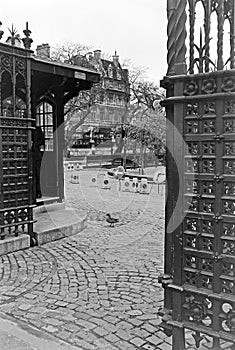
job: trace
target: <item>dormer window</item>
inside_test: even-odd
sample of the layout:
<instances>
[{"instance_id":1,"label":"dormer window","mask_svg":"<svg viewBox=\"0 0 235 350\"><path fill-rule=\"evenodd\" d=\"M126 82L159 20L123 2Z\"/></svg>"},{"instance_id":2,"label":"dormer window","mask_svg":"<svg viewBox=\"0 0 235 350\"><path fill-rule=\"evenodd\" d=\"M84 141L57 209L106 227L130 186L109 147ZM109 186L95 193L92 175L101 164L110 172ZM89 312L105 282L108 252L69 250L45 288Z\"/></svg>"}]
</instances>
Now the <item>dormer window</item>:
<instances>
[{"instance_id":1,"label":"dormer window","mask_svg":"<svg viewBox=\"0 0 235 350\"><path fill-rule=\"evenodd\" d=\"M113 69L111 63L108 68L108 76L111 78L113 78Z\"/></svg>"},{"instance_id":2,"label":"dormer window","mask_svg":"<svg viewBox=\"0 0 235 350\"><path fill-rule=\"evenodd\" d=\"M122 78L120 70L121 69L117 69L117 71L116 75L118 80L121 80Z\"/></svg>"}]
</instances>

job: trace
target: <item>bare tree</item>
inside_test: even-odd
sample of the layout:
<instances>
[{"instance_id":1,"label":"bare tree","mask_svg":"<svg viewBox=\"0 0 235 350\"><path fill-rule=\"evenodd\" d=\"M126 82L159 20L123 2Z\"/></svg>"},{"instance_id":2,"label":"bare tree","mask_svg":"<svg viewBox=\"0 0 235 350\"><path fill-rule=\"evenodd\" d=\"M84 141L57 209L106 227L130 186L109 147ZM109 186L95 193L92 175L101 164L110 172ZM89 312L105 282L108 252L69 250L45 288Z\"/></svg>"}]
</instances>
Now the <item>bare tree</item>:
<instances>
[{"instance_id":1,"label":"bare tree","mask_svg":"<svg viewBox=\"0 0 235 350\"><path fill-rule=\"evenodd\" d=\"M145 79L145 74L146 70L144 68L134 67L129 68L130 96L130 104L127 113L128 115L126 123L116 130L116 134L119 134L119 153L123 150L124 156L124 165L125 165L127 149L131 149L139 163L142 173L145 166L146 153L149 152L158 156L165 153L165 113L160 103L164 96L164 91L156 84ZM139 154L137 158L137 153Z\"/></svg>"},{"instance_id":2,"label":"bare tree","mask_svg":"<svg viewBox=\"0 0 235 350\"><path fill-rule=\"evenodd\" d=\"M65 137L64 148L65 152L70 147L73 140L73 136L76 131L84 122L88 118L92 112L92 107L97 103L102 102L103 96L104 91L101 83L96 83L98 84L94 84L90 90L83 90L79 92L79 95L71 99L65 106L64 112L65 120ZM78 43L67 42L64 44L53 48L51 55L52 60L74 65L78 65L83 67L90 68L94 69L94 66L91 65L86 57L91 49L89 46Z\"/></svg>"},{"instance_id":3,"label":"bare tree","mask_svg":"<svg viewBox=\"0 0 235 350\"><path fill-rule=\"evenodd\" d=\"M131 146L134 152L138 146L140 149L140 164L143 169L144 167L144 160L147 149L150 149L153 153L158 154L164 153L165 149L165 115L160 103L164 96L164 91L155 84L144 79L145 69L143 68L131 68L129 73L130 91L130 104L127 111L127 122L116 130L116 135L118 135L119 145L118 152L120 152L124 149L124 157L126 149Z\"/></svg>"},{"instance_id":4,"label":"bare tree","mask_svg":"<svg viewBox=\"0 0 235 350\"><path fill-rule=\"evenodd\" d=\"M83 44L70 42L69 41L61 45L57 45L56 47L52 48L51 55L51 59L55 61L58 61L64 63L75 64L75 60L74 62L75 57L80 56L84 56L90 51L90 47L86 45Z\"/></svg>"}]
</instances>

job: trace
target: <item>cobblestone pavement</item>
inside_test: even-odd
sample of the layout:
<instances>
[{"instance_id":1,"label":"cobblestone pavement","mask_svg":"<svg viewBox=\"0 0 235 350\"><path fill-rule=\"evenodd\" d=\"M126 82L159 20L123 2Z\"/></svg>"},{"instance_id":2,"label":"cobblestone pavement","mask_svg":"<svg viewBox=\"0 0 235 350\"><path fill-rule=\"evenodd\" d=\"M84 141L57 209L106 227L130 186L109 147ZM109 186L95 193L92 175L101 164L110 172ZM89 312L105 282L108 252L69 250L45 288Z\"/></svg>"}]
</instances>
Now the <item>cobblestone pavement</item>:
<instances>
[{"instance_id":1,"label":"cobblestone pavement","mask_svg":"<svg viewBox=\"0 0 235 350\"><path fill-rule=\"evenodd\" d=\"M157 278L163 269L163 249L164 197L159 194L156 185L152 187L150 195L144 195L120 192L116 187L117 183L113 181L111 190L101 190L102 183L96 187L88 186L94 173L83 171L79 185L70 184L67 177L66 185L67 203L85 210L89 215L88 227L77 235L39 247L13 253L0 257L0 311L61 339L81 349L96 350L130 350L134 349L151 350L159 349L166 350L171 349L171 341L158 327L160 320L157 315L157 310L162 304L163 294ZM108 211L119 218L119 223L112 229L103 218ZM97 196L93 193L97 190Z\"/></svg>"}]
</instances>

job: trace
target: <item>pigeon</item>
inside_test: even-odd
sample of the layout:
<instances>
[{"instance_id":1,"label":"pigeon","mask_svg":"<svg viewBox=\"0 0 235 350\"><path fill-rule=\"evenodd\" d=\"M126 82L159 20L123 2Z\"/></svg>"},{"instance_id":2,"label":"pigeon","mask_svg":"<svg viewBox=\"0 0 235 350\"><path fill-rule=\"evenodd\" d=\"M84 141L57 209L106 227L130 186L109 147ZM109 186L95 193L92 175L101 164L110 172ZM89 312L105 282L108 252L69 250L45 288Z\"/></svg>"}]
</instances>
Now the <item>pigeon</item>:
<instances>
[{"instance_id":1,"label":"pigeon","mask_svg":"<svg viewBox=\"0 0 235 350\"><path fill-rule=\"evenodd\" d=\"M111 217L112 216L108 213L109 214L106 214L107 219L106 220L109 224L110 222L110 227L114 227L114 224L118 222L119 220L119 219Z\"/></svg>"}]
</instances>

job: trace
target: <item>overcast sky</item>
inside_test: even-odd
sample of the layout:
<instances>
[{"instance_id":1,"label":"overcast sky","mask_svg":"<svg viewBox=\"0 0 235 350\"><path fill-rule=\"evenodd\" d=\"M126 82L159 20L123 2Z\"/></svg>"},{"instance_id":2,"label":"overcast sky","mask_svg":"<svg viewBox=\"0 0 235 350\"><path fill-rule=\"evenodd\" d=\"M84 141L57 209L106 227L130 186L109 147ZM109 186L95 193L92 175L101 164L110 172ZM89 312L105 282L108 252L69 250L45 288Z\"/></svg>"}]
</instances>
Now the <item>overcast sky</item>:
<instances>
[{"instance_id":1,"label":"overcast sky","mask_svg":"<svg viewBox=\"0 0 235 350\"><path fill-rule=\"evenodd\" d=\"M68 41L75 42L91 46L94 49L100 49L106 53L113 54L116 49L120 59L130 59L134 66L148 67L148 74L147 78L158 83L162 79L166 72L166 30L167 23L166 4L166 0L47 0L13 0L11 1L1 1L0 8L2 27L4 31L3 42L5 41L9 33L8 29L13 23L22 37L22 31L25 27L25 22L28 21L30 30L32 31L33 47L34 50L38 44L48 43L52 46Z\"/></svg>"}]
</instances>

